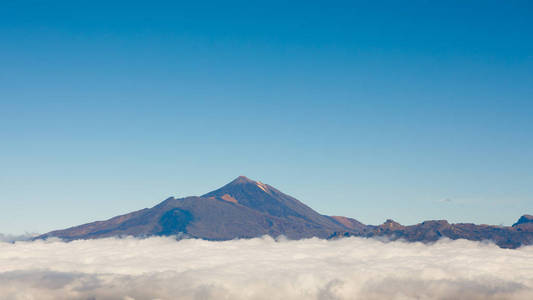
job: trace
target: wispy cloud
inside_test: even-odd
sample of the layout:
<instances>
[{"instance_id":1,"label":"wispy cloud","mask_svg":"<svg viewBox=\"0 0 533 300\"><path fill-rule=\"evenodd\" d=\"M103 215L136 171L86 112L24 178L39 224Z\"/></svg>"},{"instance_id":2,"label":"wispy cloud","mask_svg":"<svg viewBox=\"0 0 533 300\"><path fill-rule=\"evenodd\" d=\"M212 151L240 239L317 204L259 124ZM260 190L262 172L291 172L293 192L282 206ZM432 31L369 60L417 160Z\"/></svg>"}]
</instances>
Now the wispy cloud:
<instances>
[{"instance_id":1,"label":"wispy cloud","mask_svg":"<svg viewBox=\"0 0 533 300\"><path fill-rule=\"evenodd\" d=\"M313 239L296 241L274 240L269 237L221 242L212 242L194 239L177 241L171 238L154 237L146 239L114 239L84 240L67 243L58 240L8 243L0 243L0 295L5 299L257 299L533 299L533 247L525 247L515 250L506 250L491 244L460 240L456 241L444 240L431 245L399 242L383 242L371 239L351 238L332 241Z\"/></svg>"}]
</instances>

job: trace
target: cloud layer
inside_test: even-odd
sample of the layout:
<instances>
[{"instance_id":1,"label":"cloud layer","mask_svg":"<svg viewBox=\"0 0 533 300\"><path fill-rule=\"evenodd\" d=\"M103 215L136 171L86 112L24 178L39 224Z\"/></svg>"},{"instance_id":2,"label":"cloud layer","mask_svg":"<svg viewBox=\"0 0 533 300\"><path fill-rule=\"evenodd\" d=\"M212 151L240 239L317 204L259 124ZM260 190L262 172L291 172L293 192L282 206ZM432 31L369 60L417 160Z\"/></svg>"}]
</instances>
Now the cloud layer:
<instances>
[{"instance_id":1,"label":"cloud layer","mask_svg":"<svg viewBox=\"0 0 533 300\"><path fill-rule=\"evenodd\" d=\"M83 240L66 243L58 240L8 243L0 243L0 294L2 299L238 299L533 299L533 246L512 250L502 249L492 244L461 240L455 241L443 240L430 246L418 243L384 242L372 239L350 238L333 241L314 239L296 241L274 240L269 237L221 242L212 242L194 239L177 241L171 238L154 237L146 239L117 239Z\"/></svg>"}]
</instances>

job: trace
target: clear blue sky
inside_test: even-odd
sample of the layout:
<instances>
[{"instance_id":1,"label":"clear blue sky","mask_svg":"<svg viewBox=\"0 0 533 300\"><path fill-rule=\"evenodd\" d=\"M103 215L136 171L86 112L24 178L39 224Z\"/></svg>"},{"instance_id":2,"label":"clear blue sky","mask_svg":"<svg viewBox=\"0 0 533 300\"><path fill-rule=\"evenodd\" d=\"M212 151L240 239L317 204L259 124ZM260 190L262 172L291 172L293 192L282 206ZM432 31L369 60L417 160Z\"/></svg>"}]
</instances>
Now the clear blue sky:
<instances>
[{"instance_id":1,"label":"clear blue sky","mask_svg":"<svg viewBox=\"0 0 533 300\"><path fill-rule=\"evenodd\" d=\"M262 1L181 3L134 1L2 1L0 13L0 233L44 232L152 206L168 196L203 195L242 174L272 185L326 214L351 216L365 223L376 224L391 218L408 225L432 218L454 221L511 225L522 213L533 213L533 6L530 1L317 1Z\"/></svg>"}]
</instances>

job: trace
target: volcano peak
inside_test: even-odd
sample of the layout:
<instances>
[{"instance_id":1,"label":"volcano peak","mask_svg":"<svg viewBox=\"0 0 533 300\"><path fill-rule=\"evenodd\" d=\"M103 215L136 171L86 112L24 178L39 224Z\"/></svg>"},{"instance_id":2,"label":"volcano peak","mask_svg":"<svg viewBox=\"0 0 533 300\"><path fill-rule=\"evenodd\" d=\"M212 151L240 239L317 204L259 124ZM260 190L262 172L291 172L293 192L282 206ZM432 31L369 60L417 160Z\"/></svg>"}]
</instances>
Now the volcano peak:
<instances>
[{"instance_id":1,"label":"volcano peak","mask_svg":"<svg viewBox=\"0 0 533 300\"><path fill-rule=\"evenodd\" d=\"M245 176L242 176L242 175L238 177L237 178L230 182L230 184L242 184L251 183L255 184L257 182L253 180L252 180Z\"/></svg>"}]
</instances>

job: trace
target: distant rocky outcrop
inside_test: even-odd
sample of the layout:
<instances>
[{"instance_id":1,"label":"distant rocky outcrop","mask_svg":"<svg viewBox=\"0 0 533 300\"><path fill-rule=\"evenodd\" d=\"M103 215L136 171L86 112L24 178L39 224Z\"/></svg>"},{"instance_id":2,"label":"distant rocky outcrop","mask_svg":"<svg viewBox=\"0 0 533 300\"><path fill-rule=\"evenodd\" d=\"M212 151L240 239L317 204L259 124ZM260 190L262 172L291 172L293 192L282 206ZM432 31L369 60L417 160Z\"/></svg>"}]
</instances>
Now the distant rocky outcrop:
<instances>
[{"instance_id":1,"label":"distant rocky outcrop","mask_svg":"<svg viewBox=\"0 0 533 300\"><path fill-rule=\"evenodd\" d=\"M478 225L470 223L461 223L451 224L445 220L440 220L426 221L415 225L405 226L391 220L387 220L386 222L378 226L367 225L363 231L354 232L348 231L336 232L329 238L334 238L354 236L369 237L385 237L392 240L396 240L401 239L410 242L433 242L438 240L443 237L451 239L464 239L476 241L492 241L502 248L516 248L525 245L529 245L533 244L533 222L518 222L511 226ZM524 216L519 219L521 219L528 216Z\"/></svg>"},{"instance_id":2,"label":"distant rocky outcrop","mask_svg":"<svg viewBox=\"0 0 533 300\"><path fill-rule=\"evenodd\" d=\"M510 248L533 244L533 216L524 215L511 227L472 224L466 223L450 224L446 220L426 221L416 225L404 226L390 219L378 226L364 224L354 219L341 216L326 216L318 213L298 200L281 192L269 185L241 176L221 188L199 197L169 198L155 206L112 218L105 221L99 221L52 232L37 237L38 239L56 237L66 240L102 238L116 236L134 236L139 237L172 235L213 240L226 240L238 238L250 238L266 235L276 236L284 235L291 239L297 239L314 237L325 238L336 238L353 236L368 237L383 237L394 240L401 239L411 242L433 242L443 237L454 239L465 239L477 241L491 240L501 247Z\"/></svg>"},{"instance_id":3,"label":"distant rocky outcrop","mask_svg":"<svg viewBox=\"0 0 533 300\"><path fill-rule=\"evenodd\" d=\"M521 232L533 232L533 216L531 215L523 215L512 227Z\"/></svg>"},{"instance_id":4,"label":"distant rocky outcrop","mask_svg":"<svg viewBox=\"0 0 533 300\"><path fill-rule=\"evenodd\" d=\"M513 223L513 227L517 226L522 224L533 223L533 216L531 215L522 215L524 216L520 217L518 221L514 224Z\"/></svg>"}]
</instances>

